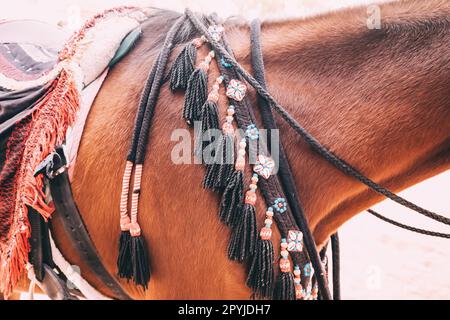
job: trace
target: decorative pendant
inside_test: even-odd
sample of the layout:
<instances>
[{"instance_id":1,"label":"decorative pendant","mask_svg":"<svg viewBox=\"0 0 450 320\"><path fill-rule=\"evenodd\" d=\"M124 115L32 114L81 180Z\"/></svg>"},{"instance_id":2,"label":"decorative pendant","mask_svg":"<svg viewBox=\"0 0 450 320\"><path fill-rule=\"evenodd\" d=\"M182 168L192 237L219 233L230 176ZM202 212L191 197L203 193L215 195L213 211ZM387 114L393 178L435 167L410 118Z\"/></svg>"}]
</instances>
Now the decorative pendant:
<instances>
[{"instance_id":1,"label":"decorative pendant","mask_svg":"<svg viewBox=\"0 0 450 320\"><path fill-rule=\"evenodd\" d=\"M270 240L272 235L272 232L271 227L273 223L273 208L271 207L270 206L266 212L266 218L264 222L265 223L265 227L262 228L260 232L260 236L262 240Z\"/></svg>"},{"instance_id":2,"label":"decorative pendant","mask_svg":"<svg viewBox=\"0 0 450 320\"><path fill-rule=\"evenodd\" d=\"M258 174L267 180L270 176L275 166L275 162L269 157L267 157L263 155L258 155L258 159L256 165L255 165L253 170Z\"/></svg>"},{"instance_id":3,"label":"decorative pendant","mask_svg":"<svg viewBox=\"0 0 450 320\"><path fill-rule=\"evenodd\" d=\"M228 98L238 101L242 101L245 96L247 88L245 84L244 85L241 81L234 79L232 79L229 83L227 87L226 94Z\"/></svg>"},{"instance_id":4,"label":"decorative pendant","mask_svg":"<svg viewBox=\"0 0 450 320\"><path fill-rule=\"evenodd\" d=\"M311 263L307 263L306 265L305 263L304 270L304 275L308 277L311 276L313 268L312 270L312 268Z\"/></svg>"},{"instance_id":5,"label":"decorative pendant","mask_svg":"<svg viewBox=\"0 0 450 320\"><path fill-rule=\"evenodd\" d=\"M212 38L217 42L221 40L224 29L224 27L219 25L212 25L208 27L208 30L211 35Z\"/></svg>"},{"instance_id":6,"label":"decorative pendant","mask_svg":"<svg viewBox=\"0 0 450 320\"><path fill-rule=\"evenodd\" d=\"M304 298L304 292L303 288L301 284L301 274L300 267L297 265L295 265L294 268L294 279L295 291L296 299L300 299Z\"/></svg>"},{"instance_id":7,"label":"decorative pendant","mask_svg":"<svg viewBox=\"0 0 450 320\"><path fill-rule=\"evenodd\" d=\"M287 243L285 238L281 239L281 253L280 251L281 258L279 262L281 272L290 272L291 270L291 266L288 256L289 258L289 253L286 249L287 247Z\"/></svg>"},{"instance_id":8,"label":"decorative pendant","mask_svg":"<svg viewBox=\"0 0 450 320\"><path fill-rule=\"evenodd\" d=\"M287 204L285 199L283 198L277 198L276 200L275 198L274 204L273 206L275 210L276 210L280 213L284 213L287 209Z\"/></svg>"},{"instance_id":9,"label":"decorative pendant","mask_svg":"<svg viewBox=\"0 0 450 320\"><path fill-rule=\"evenodd\" d=\"M293 252L301 252L303 248L302 240L303 236L302 232L301 231L293 230L289 230L288 233L288 245L287 250Z\"/></svg>"}]
</instances>

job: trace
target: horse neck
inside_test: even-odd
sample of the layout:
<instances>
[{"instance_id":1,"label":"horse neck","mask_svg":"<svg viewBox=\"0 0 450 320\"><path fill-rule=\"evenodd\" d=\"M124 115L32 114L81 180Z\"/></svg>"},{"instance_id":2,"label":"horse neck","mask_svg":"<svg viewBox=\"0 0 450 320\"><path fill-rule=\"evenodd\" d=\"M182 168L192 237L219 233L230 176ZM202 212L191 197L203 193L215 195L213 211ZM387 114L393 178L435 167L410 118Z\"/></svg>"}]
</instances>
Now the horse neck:
<instances>
[{"instance_id":1,"label":"horse neck","mask_svg":"<svg viewBox=\"0 0 450 320\"><path fill-rule=\"evenodd\" d=\"M325 146L369 177L394 191L399 191L449 168L449 83L449 10L442 1L430 1L427 8L415 1L381 5L381 29L368 29L367 24L367 7L307 19L284 22L264 23L262 27L262 44L269 89L280 103ZM321 243L345 221L383 198L340 172L311 150L283 121L279 121L280 134L294 173L302 203L317 241ZM249 67L249 44L242 42L249 37L243 29L233 38L238 58Z\"/></svg>"}]
</instances>

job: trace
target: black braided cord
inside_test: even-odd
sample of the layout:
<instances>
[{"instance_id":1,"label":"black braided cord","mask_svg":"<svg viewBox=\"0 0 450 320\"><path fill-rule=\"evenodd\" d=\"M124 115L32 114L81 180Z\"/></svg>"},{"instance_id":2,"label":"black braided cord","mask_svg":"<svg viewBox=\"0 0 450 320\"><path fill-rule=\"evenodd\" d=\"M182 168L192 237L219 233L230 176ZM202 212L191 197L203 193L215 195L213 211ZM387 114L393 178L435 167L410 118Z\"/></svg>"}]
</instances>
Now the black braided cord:
<instances>
[{"instance_id":1,"label":"black braided cord","mask_svg":"<svg viewBox=\"0 0 450 320\"><path fill-rule=\"evenodd\" d=\"M374 216L384 221L393 225L401 228L407 230L417 233L430 236L444 238L446 239L450 239L450 234L442 233L418 228L407 225L401 223L386 217L382 215L371 209L368 209L367 212L368 212Z\"/></svg>"},{"instance_id":2,"label":"black braided cord","mask_svg":"<svg viewBox=\"0 0 450 320\"><path fill-rule=\"evenodd\" d=\"M302 208L293 176L283 145L279 143L279 157L278 164L279 170L278 174L285 194L294 216L299 218L297 223L302 231L306 248L313 267L317 271L315 274L320 293L321 299L330 300L331 296L328 289L328 282L326 276L326 272L323 271L321 260L317 251L316 245L308 226L306 218ZM260 38L260 24L259 20L254 20L251 24L251 47L252 67L255 77L264 88L266 87L265 80L264 64L261 47ZM258 103L263 124L268 131L268 146L271 141L270 131L278 128L267 100L258 97Z\"/></svg>"}]
</instances>

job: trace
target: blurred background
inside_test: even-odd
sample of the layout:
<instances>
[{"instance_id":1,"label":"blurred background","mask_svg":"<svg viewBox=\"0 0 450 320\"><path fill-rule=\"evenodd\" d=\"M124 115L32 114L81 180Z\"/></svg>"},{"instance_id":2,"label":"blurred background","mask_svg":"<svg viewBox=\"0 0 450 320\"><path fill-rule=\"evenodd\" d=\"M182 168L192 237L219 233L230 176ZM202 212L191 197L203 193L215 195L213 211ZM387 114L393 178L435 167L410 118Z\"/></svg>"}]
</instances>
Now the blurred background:
<instances>
[{"instance_id":1,"label":"blurred background","mask_svg":"<svg viewBox=\"0 0 450 320\"><path fill-rule=\"evenodd\" d=\"M448 240L433 238L412 233L387 224L366 213L361 213L342 227L340 231L341 244L342 284L342 298L348 299L450 299L450 246ZM122 5L132 5L151 6L181 11L186 7L206 13L216 12L223 17L238 15L249 19L256 17L263 19L281 19L291 17L303 17L344 7L381 2L372 0L234 0L216 2L209 0L59 0L15 0L2 7L0 19L38 19L70 29L75 29L81 25L86 18L106 8ZM404 191L401 195L421 206L444 215L450 211L450 172L447 172ZM443 227L394 203L385 201L373 208L392 218L419 227L448 233Z\"/></svg>"}]
</instances>

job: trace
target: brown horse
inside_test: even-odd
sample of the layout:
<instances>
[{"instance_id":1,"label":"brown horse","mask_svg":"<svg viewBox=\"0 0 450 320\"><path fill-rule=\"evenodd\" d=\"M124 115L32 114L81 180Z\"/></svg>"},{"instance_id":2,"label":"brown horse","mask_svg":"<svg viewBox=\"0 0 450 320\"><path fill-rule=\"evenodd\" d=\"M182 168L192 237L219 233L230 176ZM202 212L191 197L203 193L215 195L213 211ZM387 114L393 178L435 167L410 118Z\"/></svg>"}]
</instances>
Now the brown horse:
<instances>
[{"instance_id":1,"label":"brown horse","mask_svg":"<svg viewBox=\"0 0 450 320\"><path fill-rule=\"evenodd\" d=\"M450 168L450 7L445 0L403 1L381 5L381 29L370 29L367 25L367 7L362 7L304 19L262 23L262 44L269 90L280 103L324 145L375 181L395 191L400 191ZM144 291L121 280L124 289L134 298L169 299L247 299L251 292L245 285L245 267L227 259L226 248L230 230L218 221L218 195L202 189L203 167L199 165L174 165L171 160L171 150L178 141L170 141L174 129L187 128L181 116L184 95L171 93L166 84L160 95L150 135L150 143L144 169L139 222L149 245L152 273L148 291ZM179 14L163 11L157 11L144 25L142 38L134 50L110 72L92 107L83 137L74 174L73 187L75 198L92 239L110 273L116 274L120 187L123 170L141 90L164 36ZM311 150L282 120L278 119L281 135L311 229L319 248L345 221L384 198L339 171ZM224 25L229 40L239 63L250 71L249 27L245 23L229 20ZM79 266L84 277L106 295L112 295L98 281L71 247L55 214L53 221L54 236L59 247L70 262ZM213 81L219 72L214 65L209 80ZM264 218L262 205L258 210L259 226ZM219 106L224 114L225 100ZM206 55L204 47L200 57Z\"/></svg>"}]
</instances>

